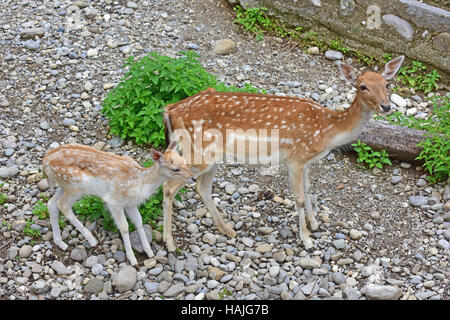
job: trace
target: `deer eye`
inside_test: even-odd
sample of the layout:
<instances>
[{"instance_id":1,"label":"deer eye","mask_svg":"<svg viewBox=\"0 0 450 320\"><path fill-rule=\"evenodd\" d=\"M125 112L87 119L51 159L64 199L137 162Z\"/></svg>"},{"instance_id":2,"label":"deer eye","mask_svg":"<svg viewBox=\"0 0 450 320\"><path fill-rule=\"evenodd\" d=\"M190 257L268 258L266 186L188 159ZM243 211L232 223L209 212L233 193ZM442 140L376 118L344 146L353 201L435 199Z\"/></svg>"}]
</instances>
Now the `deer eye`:
<instances>
[{"instance_id":1,"label":"deer eye","mask_svg":"<svg viewBox=\"0 0 450 320\"><path fill-rule=\"evenodd\" d=\"M360 88L360 89L364 91L364 90L368 90L368 89L365 85L361 85Z\"/></svg>"}]
</instances>

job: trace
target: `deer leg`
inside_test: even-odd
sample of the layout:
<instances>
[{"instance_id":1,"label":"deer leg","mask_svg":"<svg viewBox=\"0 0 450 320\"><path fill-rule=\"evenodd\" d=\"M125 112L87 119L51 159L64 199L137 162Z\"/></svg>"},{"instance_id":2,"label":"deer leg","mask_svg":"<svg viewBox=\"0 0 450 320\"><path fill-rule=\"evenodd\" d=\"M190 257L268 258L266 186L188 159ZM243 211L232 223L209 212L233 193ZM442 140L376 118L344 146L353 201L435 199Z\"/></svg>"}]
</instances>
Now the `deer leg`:
<instances>
[{"instance_id":1,"label":"deer leg","mask_svg":"<svg viewBox=\"0 0 450 320\"><path fill-rule=\"evenodd\" d=\"M311 238L310 239L310 234L307 228L305 218L305 195L303 179L303 171L304 169L302 165L296 164L288 164L288 171L293 193L295 198L298 213L299 225L298 235L300 239L303 243L305 247L305 249L309 249L313 247L313 242Z\"/></svg>"},{"instance_id":2,"label":"deer leg","mask_svg":"<svg viewBox=\"0 0 450 320\"><path fill-rule=\"evenodd\" d=\"M145 252L149 258L154 256L154 254L151 248L143 227L142 217L137 207L135 206L131 206L133 207L128 207L125 209L128 215L136 227L141 243Z\"/></svg>"},{"instance_id":3,"label":"deer leg","mask_svg":"<svg viewBox=\"0 0 450 320\"><path fill-rule=\"evenodd\" d=\"M133 252L130 241L129 234L128 223L124 212L124 208L120 205L111 204L107 203L108 208L113 218L115 223L118 228L123 240L124 245L125 247L126 255L131 265L137 265L137 260Z\"/></svg>"},{"instance_id":4,"label":"deer leg","mask_svg":"<svg viewBox=\"0 0 450 320\"><path fill-rule=\"evenodd\" d=\"M180 188L186 183L179 180L172 179L168 179L163 185L163 192L164 196L163 205L164 223L163 236L163 240L166 244L166 246L169 252L175 251L176 247L172 235L172 224L173 202L175 197Z\"/></svg>"},{"instance_id":5,"label":"deer leg","mask_svg":"<svg viewBox=\"0 0 450 320\"><path fill-rule=\"evenodd\" d=\"M218 166L219 165L215 164L211 166L211 169L201 174L197 179L197 183L196 188L202 200L213 217L215 223L221 233L226 235L231 238L235 237L236 233L230 225L225 222L220 214L217 209L211 195L212 191L212 183Z\"/></svg>"},{"instance_id":6,"label":"deer leg","mask_svg":"<svg viewBox=\"0 0 450 320\"><path fill-rule=\"evenodd\" d=\"M49 200L47 205L50 217L50 222L52 227L53 235L53 239L56 245L65 251L67 249L68 245L62 240L61 233L58 220L59 216L59 211L57 203L59 199L63 194L63 188L59 187L56 194Z\"/></svg>"},{"instance_id":7,"label":"deer leg","mask_svg":"<svg viewBox=\"0 0 450 320\"><path fill-rule=\"evenodd\" d=\"M304 193L305 197L305 201L306 219L309 223L311 228L314 232L318 227L318 223L315 217L316 215L312 208L309 192L310 187L309 172L309 167L305 165L303 172Z\"/></svg>"},{"instance_id":8,"label":"deer leg","mask_svg":"<svg viewBox=\"0 0 450 320\"><path fill-rule=\"evenodd\" d=\"M89 243L91 247L95 247L98 243L98 242L94 237L90 231L86 228L84 226L73 213L72 208L73 204L80 199L80 195L73 193L67 192L65 189L57 202L57 205L60 211L66 216L70 223L78 229Z\"/></svg>"}]
</instances>

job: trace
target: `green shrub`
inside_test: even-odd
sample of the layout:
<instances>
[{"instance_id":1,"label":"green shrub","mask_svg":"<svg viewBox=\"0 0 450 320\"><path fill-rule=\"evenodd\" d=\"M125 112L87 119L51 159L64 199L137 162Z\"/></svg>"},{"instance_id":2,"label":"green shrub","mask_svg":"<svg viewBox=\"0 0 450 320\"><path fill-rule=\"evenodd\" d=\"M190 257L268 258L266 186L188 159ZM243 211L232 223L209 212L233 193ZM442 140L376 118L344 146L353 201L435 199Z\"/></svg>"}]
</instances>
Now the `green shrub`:
<instances>
[{"instance_id":1,"label":"green shrub","mask_svg":"<svg viewBox=\"0 0 450 320\"><path fill-rule=\"evenodd\" d=\"M389 158L389 156L385 149L379 152L374 150L369 146L359 140L351 145L355 148L354 149L358 155L357 161L364 164L368 165L369 169L376 167L382 169L383 165L387 164L391 165L392 164Z\"/></svg>"},{"instance_id":2,"label":"green shrub","mask_svg":"<svg viewBox=\"0 0 450 320\"><path fill-rule=\"evenodd\" d=\"M111 133L126 139L134 139L137 144L147 143L157 147L164 145L165 139L162 113L165 106L179 101L207 88L212 87L219 91L235 91L258 92L257 88L247 85L243 88L230 87L218 82L216 77L205 70L197 59L198 55L192 51L180 52L180 57L173 58L153 52L139 60L135 61L133 56L126 59L124 66L129 68L123 79L119 83L104 99L102 111L109 120Z\"/></svg>"},{"instance_id":3,"label":"green shrub","mask_svg":"<svg viewBox=\"0 0 450 320\"><path fill-rule=\"evenodd\" d=\"M405 65L400 69L398 74L398 78L403 84L416 90L421 90L427 93L439 89L438 81L442 76L434 69L431 73L426 73L426 66L422 62L418 61L413 61L412 64Z\"/></svg>"},{"instance_id":4,"label":"green shrub","mask_svg":"<svg viewBox=\"0 0 450 320\"><path fill-rule=\"evenodd\" d=\"M431 114L428 119L417 119L412 116L406 116L399 112L393 114L385 117L390 123L415 129L426 131L426 139L418 144L418 146L424 148L416 159L424 160L423 168L430 174L429 179L432 183L445 180L450 176L450 98L434 96L430 99L433 104L433 108Z\"/></svg>"}]
</instances>

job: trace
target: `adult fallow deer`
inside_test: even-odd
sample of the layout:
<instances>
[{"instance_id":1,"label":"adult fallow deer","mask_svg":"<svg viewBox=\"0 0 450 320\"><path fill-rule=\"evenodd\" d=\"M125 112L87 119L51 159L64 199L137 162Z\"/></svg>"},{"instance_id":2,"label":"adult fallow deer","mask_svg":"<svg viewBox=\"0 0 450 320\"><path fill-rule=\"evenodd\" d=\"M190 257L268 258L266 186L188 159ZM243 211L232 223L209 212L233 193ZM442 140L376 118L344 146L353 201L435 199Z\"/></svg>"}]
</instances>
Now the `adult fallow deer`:
<instances>
[{"instance_id":1,"label":"adult fallow deer","mask_svg":"<svg viewBox=\"0 0 450 320\"><path fill-rule=\"evenodd\" d=\"M356 87L356 95L350 107L343 111L332 111L309 99L283 96L226 92L217 92L213 89L208 89L172 105L166 106L165 115L166 138L170 138L173 133L182 131L188 134L182 138L189 140L191 146L183 149L183 156L190 152L200 152L211 148L211 129L225 136L228 130L276 129L278 136L270 136L279 140L279 147L276 156L287 165L290 183L295 199L299 222L298 235L307 249L312 247L313 243L305 221L305 214L312 230L316 230L318 226L308 193L309 189L308 168L310 164L326 155L333 148L348 143L357 137L374 112L389 112L391 107L387 91L387 80L393 79L405 57L399 56L386 64L382 72L366 71L357 76L351 65L340 63L339 69L344 78ZM217 161L191 161L186 164L197 177L197 190L202 200L211 214L220 232L234 238L236 233L221 217L211 197L212 183L217 167ZM185 183L179 180L169 179L163 184L164 194L164 232L163 237L169 251L176 250L172 235L172 207L174 196ZM252 139L268 142L271 138L264 136ZM226 152L216 149L220 159ZM235 134L233 137L237 140L247 138ZM269 150L268 157L273 156Z\"/></svg>"}]
</instances>

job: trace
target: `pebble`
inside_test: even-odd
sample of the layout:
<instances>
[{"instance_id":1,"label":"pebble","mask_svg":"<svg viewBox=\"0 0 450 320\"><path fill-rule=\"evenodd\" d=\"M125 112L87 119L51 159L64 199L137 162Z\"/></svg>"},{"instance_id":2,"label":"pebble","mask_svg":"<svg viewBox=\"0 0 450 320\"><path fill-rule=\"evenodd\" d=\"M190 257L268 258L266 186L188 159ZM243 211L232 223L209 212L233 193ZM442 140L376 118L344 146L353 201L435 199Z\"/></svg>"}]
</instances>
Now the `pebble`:
<instances>
[{"instance_id":1,"label":"pebble","mask_svg":"<svg viewBox=\"0 0 450 320\"><path fill-rule=\"evenodd\" d=\"M32 40L30 39L24 42L24 46L28 49L32 51L36 51L40 49L41 41L39 40Z\"/></svg>"},{"instance_id":2,"label":"pebble","mask_svg":"<svg viewBox=\"0 0 450 320\"><path fill-rule=\"evenodd\" d=\"M95 277L88 281L84 288L84 292L92 294L96 294L100 293L103 289L103 285L104 285L103 281Z\"/></svg>"},{"instance_id":3,"label":"pebble","mask_svg":"<svg viewBox=\"0 0 450 320\"><path fill-rule=\"evenodd\" d=\"M83 247L76 247L71 251L70 258L76 261L83 262L87 257L87 252L85 248Z\"/></svg>"},{"instance_id":4,"label":"pebble","mask_svg":"<svg viewBox=\"0 0 450 320\"><path fill-rule=\"evenodd\" d=\"M19 256L22 258L27 258L31 255L32 251L32 247L29 245L23 245L19 250Z\"/></svg>"},{"instance_id":5,"label":"pebble","mask_svg":"<svg viewBox=\"0 0 450 320\"><path fill-rule=\"evenodd\" d=\"M340 60L344 57L343 56L342 52L333 50L327 50L325 53L325 57L330 60Z\"/></svg>"}]
</instances>

